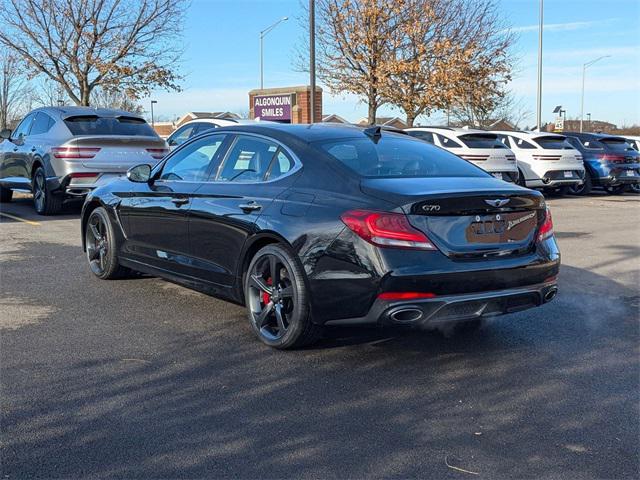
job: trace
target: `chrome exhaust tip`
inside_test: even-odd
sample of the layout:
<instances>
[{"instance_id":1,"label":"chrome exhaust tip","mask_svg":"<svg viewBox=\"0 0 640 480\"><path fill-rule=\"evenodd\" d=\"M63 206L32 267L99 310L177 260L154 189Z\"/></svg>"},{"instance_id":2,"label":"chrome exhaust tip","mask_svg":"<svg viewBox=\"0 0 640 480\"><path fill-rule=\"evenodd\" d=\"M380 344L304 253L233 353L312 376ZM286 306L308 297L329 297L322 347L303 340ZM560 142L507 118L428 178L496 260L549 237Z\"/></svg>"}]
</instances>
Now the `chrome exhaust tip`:
<instances>
[{"instance_id":1,"label":"chrome exhaust tip","mask_svg":"<svg viewBox=\"0 0 640 480\"><path fill-rule=\"evenodd\" d=\"M422 309L415 308L401 308L392 312L389 316L392 320L398 323L410 323L415 322L421 319L423 315Z\"/></svg>"},{"instance_id":2,"label":"chrome exhaust tip","mask_svg":"<svg viewBox=\"0 0 640 480\"><path fill-rule=\"evenodd\" d=\"M557 294L558 290L557 287L551 287L544 295L544 300L546 302L544 303L549 302L554 299Z\"/></svg>"}]
</instances>

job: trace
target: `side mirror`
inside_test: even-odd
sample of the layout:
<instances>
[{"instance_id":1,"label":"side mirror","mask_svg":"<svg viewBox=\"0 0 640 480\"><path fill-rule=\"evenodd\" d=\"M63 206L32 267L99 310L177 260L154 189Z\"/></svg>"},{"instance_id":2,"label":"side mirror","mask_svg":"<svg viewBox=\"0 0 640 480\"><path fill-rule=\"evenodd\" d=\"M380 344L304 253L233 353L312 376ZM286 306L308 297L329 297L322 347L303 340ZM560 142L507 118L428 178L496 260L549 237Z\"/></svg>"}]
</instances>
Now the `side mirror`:
<instances>
[{"instance_id":1,"label":"side mirror","mask_svg":"<svg viewBox=\"0 0 640 480\"><path fill-rule=\"evenodd\" d=\"M131 182L140 183L148 183L150 178L151 172L151 166L147 164L140 164L130 168L127 172L126 176Z\"/></svg>"},{"instance_id":2,"label":"side mirror","mask_svg":"<svg viewBox=\"0 0 640 480\"><path fill-rule=\"evenodd\" d=\"M9 140L11 137L11 133L13 132L9 129L4 129L0 131L0 139L3 140Z\"/></svg>"}]
</instances>

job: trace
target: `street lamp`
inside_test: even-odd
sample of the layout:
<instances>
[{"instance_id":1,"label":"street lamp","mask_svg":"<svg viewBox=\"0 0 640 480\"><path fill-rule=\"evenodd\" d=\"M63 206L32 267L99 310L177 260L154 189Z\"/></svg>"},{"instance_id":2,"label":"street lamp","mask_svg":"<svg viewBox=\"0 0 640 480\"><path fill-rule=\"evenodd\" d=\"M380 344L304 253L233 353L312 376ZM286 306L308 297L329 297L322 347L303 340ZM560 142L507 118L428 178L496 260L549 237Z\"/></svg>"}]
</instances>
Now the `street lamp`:
<instances>
[{"instance_id":1,"label":"street lamp","mask_svg":"<svg viewBox=\"0 0 640 480\"><path fill-rule=\"evenodd\" d=\"M285 16L268 27L260 32L260 89L264 89L263 80L263 40L265 36L281 23L288 20L288 17Z\"/></svg>"},{"instance_id":2,"label":"street lamp","mask_svg":"<svg viewBox=\"0 0 640 480\"><path fill-rule=\"evenodd\" d=\"M589 128L589 130L592 130L591 117L591 113L587 113Z\"/></svg>"},{"instance_id":3,"label":"street lamp","mask_svg":"<svg viewBox=\"0 0 640 480\"><path fill-rule=\"evenodd\" d=\"M537 127L538 131L541 131L541 123L542 101L542 59L543 37L543 21L544 1L540 0L539 5L539 31L538 54L538 63L537 96L537 113L536 117Z\"/></svg>"},{"instance_id":4,"label":"street lamp","mask_svg":"<svg viewBox=\"0 0 640 480\"><path fill-rule=\"evenodd\" d=\"M583 132L583 123L584 101L585 85L585 81L586 69L590 66L602 59L605 58L611 57L611 55L605 55L583 64L582 81L581 107L580 124L580 132Z\"/></svg>"},{"instance_id":5,"label":"street lamp","mask_svg":"<svg viewBox=\"0 0 640 480\"><path fill-rule=\"evenodd\" d=\"M155 104L159 103L155 100L151 100L151 118L152 128L155 128L154 115L154 104Z\"/></svg>"}]
</instances>

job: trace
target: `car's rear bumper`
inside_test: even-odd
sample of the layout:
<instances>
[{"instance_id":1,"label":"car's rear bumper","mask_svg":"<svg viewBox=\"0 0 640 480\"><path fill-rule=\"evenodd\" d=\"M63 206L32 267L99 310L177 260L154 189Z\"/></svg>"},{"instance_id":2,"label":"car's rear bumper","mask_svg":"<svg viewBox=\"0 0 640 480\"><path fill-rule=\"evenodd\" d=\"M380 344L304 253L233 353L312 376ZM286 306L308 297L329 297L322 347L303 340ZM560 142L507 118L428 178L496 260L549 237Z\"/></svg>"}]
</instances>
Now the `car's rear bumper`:
<instances>
[{"instance_id":1,"label":"car's rear bumper","mask_svg":"<svg viewBox=\"0 0 640 480\"><path fill-rule=\"evenodd\" d=\"M62 178L56 177L51 177L47 178L48 187L50 191L58 192L71 197L84 197L93 190L112 181L123 177L126 173L98 173L95 178L74 178L70 175Z\"/></svg>"},{"instance_id":2,"label":"car's rear bumper","mask_svg":"<svg viewBox=\"0 0 640 480\"><path fill-rule=\"evenodd\" d=\"M484 317L494 316L522 311L551 301L555 296L558 290L556 282L554 280L524 287L482 292L453 295L439 296L432 298L416 300L391 301L377 298L366 316L357 318L340 319L327 321L325 325L346 325L369 324L398 325L409 325L427 327L447 323L466 321Z\"/></svg>"}]
</instances>

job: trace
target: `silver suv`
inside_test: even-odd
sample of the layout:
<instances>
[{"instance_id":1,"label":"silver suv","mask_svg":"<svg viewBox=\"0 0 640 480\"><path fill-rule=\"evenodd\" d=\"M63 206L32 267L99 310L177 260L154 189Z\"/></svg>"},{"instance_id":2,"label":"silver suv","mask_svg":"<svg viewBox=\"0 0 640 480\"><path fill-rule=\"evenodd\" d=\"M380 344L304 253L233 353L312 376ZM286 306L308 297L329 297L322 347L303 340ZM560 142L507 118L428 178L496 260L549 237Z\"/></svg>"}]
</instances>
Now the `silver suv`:
<instances>
[{"instance_id":1,"label":"silver suv","mask_svg":"<svg viewBox=\"0 0 640 480\"><path fill-rule=\"evenodd\" d=\"M168 151L167 145L140 116L124 111L86 107L40 107L29 113L13 132L6 130L0 131L0 202L10 202L14 190L32 191L36 212L43 215L55 214L60 210L65 199L84 196L93 189L117 177L125 174L128 168L141 163L156 164Z\"/></svg>"}]
</instances>

